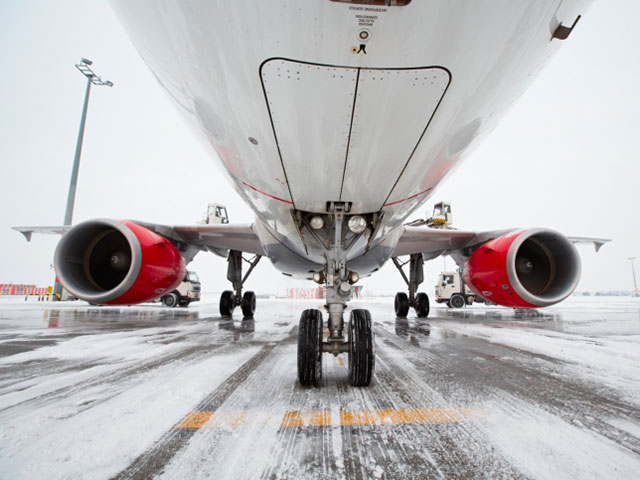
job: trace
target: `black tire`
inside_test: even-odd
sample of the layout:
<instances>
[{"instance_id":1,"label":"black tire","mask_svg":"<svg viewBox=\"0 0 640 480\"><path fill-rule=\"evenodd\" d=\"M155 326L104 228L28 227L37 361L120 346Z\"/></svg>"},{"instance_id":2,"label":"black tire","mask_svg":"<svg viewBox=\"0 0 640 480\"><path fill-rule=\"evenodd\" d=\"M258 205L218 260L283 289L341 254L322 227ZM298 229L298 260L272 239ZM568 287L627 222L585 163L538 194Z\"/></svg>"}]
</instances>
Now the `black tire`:
<instances>
[{"instance_id":1,"label":"black tire","mask_svg":"<svg viewBox=\"0 0 640 480\"><path fill-rule=\"evenodd\" d=\"M190 301L188 300L183 300L185 301L180 301L179 304L180 307L188 307L190 303Z\"/></svg>"},{"instance_id":2,"label":"black tire","mask_svg":"<svg viewBox=\"0 0 640 480\"><path fill-rule=\"evenodd\" d=\"M165 306L170 308L175 307L178 303L178 296L176 293L172 292L162 297L162 301Z\"/></svg>"},{"instance_id":3,"label":"black tire","mask_svg":"<svg viewBox=\"0 0 640 480\"><path fill-rule=\"evenodd\" d=\"M460 294L456 293L456 294L452 295L449 302L450 303L452 308L460 308L464 307L465 303L465 301L464 297Z\"/></svg>"},{"instance_id":4,"label":"black tire","mask_svg":"<svg viewBox=\"0 0 640 480\"><path fill-rule=\"evenodd\" d=\"M474 303L475 297L472 295L468 295L465 300L466 300L466 305L472 305Z\"/></svg>"},{"instance_id":5,"label":"black tire","mask_svg":"<svg viewBox=\"0 0 640 480\"><path fill-rule=\"evenodd\" d=\"M234 295L232 291L223 291L221 295L219 307L220 313L223 317L228 317L232 316L233 311L235 307L234 300Z\"/></svg>"},{"instance_id":6,"label":"black tire","mask_svg":"<svg viewBox=\"0 0 640 480\"><path fill-rule=\"evenodd\" d=\"M322 355L323 325L322 314L320 310L314 309L307 309L302 312L299 324L297 357L298 379L300 383L303 387L316 386L320 386L322 379Z\"/></svg>"},{"instance_id":7,"label":"black tire","mask_svg":"<svg viewBox=\"0 0 640 480\"><path fill-rule=\"evenodd\" d=\"M256 294L252 291L248 291L244 293L241 304L242 313L245 318L253 318L256 308Z\"/></svg>"},{"instance_id":8,"label":"black tire","mask_svg":"<svg viewBox=\"0 0 640 480\"><path fill-rule=\"evenodd\" d=\"M409 311L409 300L407 294L403 292L398 292L395 297L394 306L396 317L402 318L406 318Z\"/></svg>"},{"instance_id":9,"label":"black tire","mask_svg":"<svg viewBox=\"0 0 640 480\"><path fill-rule=\"evenodd\" d=\"M371 318L369 311L364 309L356 309L351 311L351 317L349 325L349 368L350 382L352 386L368 386L372 380L375 364L374 339Z\"/></svg>"},{"instance_id":10,"label":"black tire","mask_svg":"<svg viewBox=\"0 0 640 480\"><path fill-rule=\"evenodd\" d=\"M416 298L416 305L415 309L417 317L424 318L428 316L430 311L429 297L426 293L420 292L422 293L417 293Z\"/></svg>"},{"instance_id":11,"label":"black tire","mask_svg":"<svg viewBox=\"0 0 640 480\"><path fill-rule=\"evenodd\" d=\"M452 308L452 306L449 299L448 301L447 299L446 304L446 305L448 308Z\"/></svg>"}]
</instances>

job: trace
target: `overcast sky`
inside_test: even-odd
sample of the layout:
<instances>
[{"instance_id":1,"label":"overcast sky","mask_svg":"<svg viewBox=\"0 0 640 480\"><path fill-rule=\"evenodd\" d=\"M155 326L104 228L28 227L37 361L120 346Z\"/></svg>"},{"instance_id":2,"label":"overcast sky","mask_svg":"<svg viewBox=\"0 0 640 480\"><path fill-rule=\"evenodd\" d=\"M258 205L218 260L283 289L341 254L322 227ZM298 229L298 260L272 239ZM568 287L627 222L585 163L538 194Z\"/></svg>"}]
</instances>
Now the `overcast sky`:
<instances>
[{"instance_id":1,"label":"overcast sky","mask_svg":"<svg viewBox=\"0 0 640 480\"><path fill-rule=\"evenodd\" d=\"M226 203L232 221L252 221L252 214L221 176L211 155L186 127L164 93L137 54L108 4L99 1L0 1L0 56L3 66L0 78L0 283L51 284L54 274L50 267L57 237L36 235L30 244L9 227L16 225L62 225L86 79L73 66L83 56L94 60L94 70L116 86L92 89L73 223L96 217L129 218L169 224L188 224L200 218L208 201ZM629 256L640 256L640 163L637 152L640 135L640 28L640 3L636 0L601 0L592 6L544 72L493 133L437 191L421 211L423 215L438 199L452 202L456 227L483 230L510 227L549 227L571 235L613 238L596 256L591 247L580 247L584 272L578 290L631 290L633 283ZM201 253L189 267L201 275L205 291L227 288L224 259ZM282 291L287 285L312 286L311 282L296 282L284 277L265 260L250 280L247 287L259 291ZM393 266L388 265L364 284L377 293L392 293L405 287ZM432 295L437 273L443 269L442 258L428 263L423 289Z\"/></svg>"}]
</instances>

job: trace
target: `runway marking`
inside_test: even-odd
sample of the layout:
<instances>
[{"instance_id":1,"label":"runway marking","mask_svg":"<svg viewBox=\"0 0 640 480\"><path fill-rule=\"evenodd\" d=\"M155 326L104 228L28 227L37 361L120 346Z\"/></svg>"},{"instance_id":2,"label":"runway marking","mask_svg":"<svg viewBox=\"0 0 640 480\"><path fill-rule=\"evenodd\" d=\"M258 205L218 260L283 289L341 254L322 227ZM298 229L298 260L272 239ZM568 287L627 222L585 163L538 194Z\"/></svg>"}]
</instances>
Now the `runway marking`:
<instances>
[{"instance_id":1,"label":"runway marking","mask_svg":"<svg viewBox=\"0 0 640 480\"><path fill-rule=\"evenodd\" d=\"M420 424L429 423L433 424L454 423L472 420L479 420L486 417L487 413L482 407L464 406L462 407L439 407L404 409L394 409L351 411L340 410L337 424L332 423L332 410L308 411L267 412L233 411L218 412L210 411L201 411L191 412L175 426L179 429L218 428L233 429L256 423L264 425L280 420L280 428L296 428L342 426L378 426L408 424Z\"/></svg>"}]
</instances>

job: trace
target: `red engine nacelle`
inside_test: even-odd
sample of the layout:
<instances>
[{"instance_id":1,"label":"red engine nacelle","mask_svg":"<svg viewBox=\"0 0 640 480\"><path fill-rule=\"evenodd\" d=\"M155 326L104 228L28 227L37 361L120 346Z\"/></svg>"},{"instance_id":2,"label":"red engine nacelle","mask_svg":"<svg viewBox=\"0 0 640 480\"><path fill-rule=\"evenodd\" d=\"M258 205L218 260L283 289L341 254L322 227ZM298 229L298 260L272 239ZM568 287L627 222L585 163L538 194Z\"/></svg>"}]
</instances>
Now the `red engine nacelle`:
<instances>
[{"instance_id":1,"label":"red engine nacelle","mask_svg":"<svg viewBox=\"0 0 640 480\"><path fill-rule=\"evenodd\" d=\"M184 260L175 246L166 239L132 222L103 219L82 222L68 231L60 242L55 253L55 269L60 283L71 293L79 298L95 304L134 304L148 301L176 288L183 279L185 272Z\"/></svg>"},{"instance_id":2,"label":"red engine nacelle","mask_svg":"<svg viewBox=\"0 0 640 480\"><path fill-rule=\"evenodd\" d=\"M573 292L579 282L581 267L580 260L577 250L565 236L555 231L544 229L515 230L480 246L472 253L464 267L464 278L469 287L478 295L490 301L503 306L532 308L548 306L562 301Z\"/></svg>"}]
</instances>

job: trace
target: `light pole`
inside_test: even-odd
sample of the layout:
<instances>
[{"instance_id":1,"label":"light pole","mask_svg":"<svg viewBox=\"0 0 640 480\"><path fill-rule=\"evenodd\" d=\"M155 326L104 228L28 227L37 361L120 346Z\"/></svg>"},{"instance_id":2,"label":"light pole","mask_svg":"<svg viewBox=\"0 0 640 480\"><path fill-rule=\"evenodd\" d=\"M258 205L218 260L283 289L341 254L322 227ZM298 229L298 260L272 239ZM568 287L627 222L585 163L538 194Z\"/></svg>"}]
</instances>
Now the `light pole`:
<instances>
[{"instance_id":1,"label":"light pole","mask_svg":"<svg viewBox=\"0 0 640 480\"><path fill-rule=\"evenodd\" d=\"M634 265L634 261L636 257L629 257L629 259L631 262L633 276L634 282L634 290L632 294L632 297L638 297L639 295L636 280Z\"/></svg>"},{"instance_id":2,"label":"light pole","mask_svg":"<svg viewBox=\"0 0 640 480\"><path fill-rule=\"evenodd\" d=\"M87 113L91 85L113 87L112 81L104 81L91 70L92 61L85 58L82 58L80 63L75 65L78 70L87 78L87 83L81 119L78 135L71 177L63 225L71 225L74 207L78 173Z\"/></svg>"},{"instance_id":3,"label":"light pole","mask_svg":"<svg viewBox=\"0 0 640 480\"><path fill-rule=\"evenodd\" d=\"M63 225L68 226L72 225L72 221L77 185L77 180L85 127L91 85L113 87L112 81L104 81L91 69L92 61L81 57L81 61L74 66L87 78L87 83L79 130L77 140L67 200ZM60 299L62 292L62 286L56 279L54 286L54 299Z\"/></svg>"}]
</instances>

